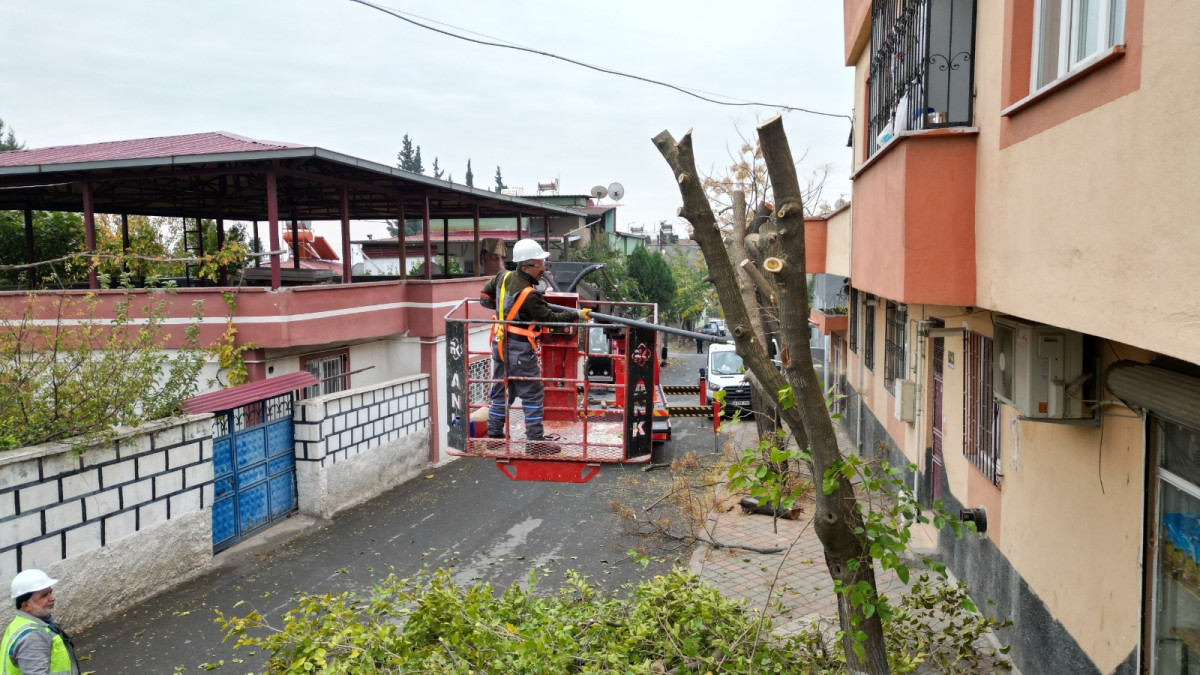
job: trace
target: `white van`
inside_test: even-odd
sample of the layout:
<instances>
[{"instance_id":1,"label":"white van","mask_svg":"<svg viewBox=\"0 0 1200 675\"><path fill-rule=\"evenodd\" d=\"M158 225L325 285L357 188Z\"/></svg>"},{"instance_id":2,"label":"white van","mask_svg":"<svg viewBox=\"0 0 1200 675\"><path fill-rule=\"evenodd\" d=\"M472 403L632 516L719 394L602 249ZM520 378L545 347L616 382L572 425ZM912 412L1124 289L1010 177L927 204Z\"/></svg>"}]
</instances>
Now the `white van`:
<instances>
[{"instance_id":1,"label":"white van","mask_svg":"<svg viewBox=\"0 0 1200 675\"><path fill-rule=\"evenodd\" d=\"M707 367L700 370L701 376L706 381L706 405L711 406L713 402L713 394L717 391L725 391L724 405L750 409L750 385L745 378L745 371L742 358L736 351L735 346L730 344L713 344L709 347Z\"/></svg>"}]
</instances>

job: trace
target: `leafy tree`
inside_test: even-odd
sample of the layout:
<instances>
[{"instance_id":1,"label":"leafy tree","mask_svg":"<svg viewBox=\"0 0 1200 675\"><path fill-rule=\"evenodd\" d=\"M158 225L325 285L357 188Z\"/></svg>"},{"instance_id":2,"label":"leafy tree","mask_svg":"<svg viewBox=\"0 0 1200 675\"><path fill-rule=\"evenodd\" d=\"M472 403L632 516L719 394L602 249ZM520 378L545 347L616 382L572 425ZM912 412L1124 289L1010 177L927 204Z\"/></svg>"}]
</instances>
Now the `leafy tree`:
<instances>
[{"instance_id":1,"label":"leafy tree","mask_svg":"<svg viewBox=\"0 0 1200 675\"><path fill-rule=\"evenodd\" d=\"M474 177L471 165L471 161L472 160L468 159L466 174L466 184L469 188L474 186L473 179Z\"/></svg>"},{"instance_id":2,"label":"leafy tree","mask_svg":"<svg viewBox=\"0 0 1200 675\"><path fill-rule=\"evenodd\" d=\"M406 133L402 140L402 148L397 157L398 162L397 167L406 171L414 171L414 147L408 135Z\"/></svg>"},{"instance_id":3,"label":"leafy tree","mask_svg":"<svg viewBox=\"0 0 1200 675\"><path fill-rule=\"evenodd\" d=\"M503 181L500 167L498 164L496 168L495 179L495 185L494 192L500 193L504 189L508 187Z\"/></svg>"},{"instance_id":4,"label":"leafy tree","mask_svg":"<svg viewBox=\"0 0 1200 675\"><path fill-rule=\"evenodd\" d=\"M421 156L421 150L420 146L417 146L415 152L413 160L413 172L421 174L424 174L424 169Z\"/></svg>"},{"instance_id":5,"label":"leafy tree","mask_svg":"<svg viewBox=\"0 0 1200 675\"><path fill-rule=\"evenodd\" d=\"M675 296L667 311L669 321L676 325L682 326L701 316L705 308L718 306L718 302L712 286L705 279L706 270L701 261L692 261L676 247L665 257L676 285Z\"/></svg>"},{"instance_id":6,"label":"leafy tree","mask_svg":"<svg viewBox=\"0 0 1200 675\"><path fill-rule=\"evenodd\" d=\"M422 232L422 225L423 221L418 219L405 219L405 236L409 237L417 235ZM399 233L399 229L396 221L388 220L386 226L390 237L397 237Z\"/></svg>"},{"instance_id":7,"label":"leafy tree","mask_svg":"<svg viewBox=\"0 0 1200 675\"><path fill-rule=\"evenodd\" d=\"M612 285L601 289L610 297L619 301L630 301L637 297L638 291L637 281L632 278L627 269L627 257L613 245L606 231L593 234L587 245L570 257L586 262L603 263L605 267L602 278L606 278Z\"/></svg>"},{"instance_id":8,"label":"leafy tree","mask_svg":"<svg viewBox=\"0 0 1200 675\"><path fill-rule=\"evenodd\" d=\"M727 598L686 570L678 569L607 596L572 570L559 592L539 592L537 574L531 573L527 587L515 584L498 593L490 584L456 587L446 569L402 579L393 574L373 585L368 594L301 594L277 628L255 609L242 618L216 611L221 629L234 646L267 653L266 673L322 672L535 673L615 672L624 673L846 673L846 661L837 650L828 650L820 623L808 625L798 635L774 636L772 620L744 603ZM1008 666L1004 658L983 653L971 643L999 624L966 611L941 617L945 631L930 631L928 607L944 597L966 597L962 586L938 585L921 578L888 625L888 642L894 649L896 671L910 672L927 659L943 672L988 672Z\"/></svg>"},{"instance_id":9,"label":"leafy tree","mask_svg":"<svg viewBox=\"0 0 1200 675\"><path fill-rule=\"evenodd\" d=\"M668 311L675 296L676 284L668 264L658 252L650 252L644 247L638 247L628 258L628 273L637 283L639 290L638 297L640 301L656 303L662 312Z\"/></svg>"},{"instance_id":10,"label":"leafy tree","mask_svg":"<svg viewBox=\"0 0 1200 675\"><path fill-rule=\"evenodd\" d=\"M35 211L33 215L33 225L34 261L46 261L61 258L69 254L86 250L86 240L82 217L76 213ZM88 276L86 263L78 260L51 264L23 270L0 270L0 284L25 285L30 274L36 275L37 281L66 283L84 280ZM26 263L24 214L19 211L0 211L0 265L21 265Z\"/></svg>"},{"instance_id":11,"label":"leafy tree","mask_svg":"<svg viewBox=\"0 0 1200 675\"><path fill-rule=\"evenodd\" d=\"M6 135L4 132L5 124L0 118L0 151L24 150L25 144L17 141L14 131L10 126Z\"/></svg>"},{"instance_id":12,"label":"leafy tree","mask_svg":"<svg viewBox=\"0 0 1200 675\"><path fill-rule=\"evenodd\" d=\"M203 302L193 306L193 322L186 328L186 343L173 356L161 347L167 332L167 301L151 295L136 297L128 294L110 307L101 305L100 297L90 293L82 298L60 294L49 298L31 293L21 316L0 316L0 387L6 394L0 398L0 451L75 437L89 438L110 436L117 425L130 425L174 414L183 400L195 393L206 354L197 344ZM58 316L57 324L45 325L36 320L48 308ZM148 298L149 302L138 308L133 305Z\"/></svg>"},{"instance_id":13,"label":"leafy tree","mask_svg":"<svg viewBox=\"0 0 1200 675\"><path fill-rule=\"evenodd\" d=\"M56 259L87 249L82 217L73 213L34 211L33 216L34 261L43 261ZM24 216L22 211L0 211L0 265L21 265L26 263L26 250ZM87 278L87 266L79 261L69 261L31 269L15 270L0 270L0 284L13 285L25 285L30 274L36 275L39 281L57 279L60 283L78 281ZM18 141L11 128L4 134L4 123L0 119L0 150L17 150L25 148L24 143Z\"/></svg>"},{"instance_id":14,"label":"leafy tree","mask_svg":"<svg viewBox=\"0 0 1200 675\"><path fill-rule=\"evenodd\" d=\"M440 179L443 174L443 170L439 169L438 157L435 156L432 166L432 175L434 179Z\"/></svg>"}]
</instances>

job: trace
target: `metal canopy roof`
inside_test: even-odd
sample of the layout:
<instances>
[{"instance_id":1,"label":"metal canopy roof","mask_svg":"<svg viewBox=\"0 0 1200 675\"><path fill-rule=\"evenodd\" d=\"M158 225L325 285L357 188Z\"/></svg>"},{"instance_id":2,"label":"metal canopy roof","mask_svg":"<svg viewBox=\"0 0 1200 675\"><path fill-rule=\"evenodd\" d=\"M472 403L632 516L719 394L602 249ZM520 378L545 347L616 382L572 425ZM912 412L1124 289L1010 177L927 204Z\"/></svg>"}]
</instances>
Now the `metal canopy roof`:
<instances>
[{"instance_id":1,"label":"metal canopy roof","mask_svg":"<svg viewBox=\"0 0 1200 675\"><path fill-rule=\"evenodd\" d=\"M201 414L233 409L247 404L318 384L322 381L306 370L194 396L183 402L183 411L188 414Z\"/></svg>"},{"instance_id":2,"label":"metal canopy roof","mask_svg":"<svg viewBox=\"0 0 1200 675\"><path fill-rule=\"evenodd\" d=\"M1186 426L1200 429L1200 379L1154 366L1130 361L1120 361L1111 365L1106 372L1105 385L1114 396L1132 407L1150 411L1157 415Z\"/></svg>"},{"instance_id":3,"label":"metal canopy roof","mask_svg":"<svg viewBox=\"0 0 1200 675\"><path fill-rule=\"evenodd\" d=\"M580 217L581 211L448 182L316 147L256 140L221 132L5 152L0 152L0 210L84 211L82 182L92 183L94 211L100 213L267 221L266 173L273 169L278 180L279 220L336 220L341 218L341 188L347 188L351 219L396 219L403 207L406 219L423 217L423 196L429 196L431 218L471 218L478 207L481 217L513 217L518 213L527 216Z\"/></svg>"}]
</instances>

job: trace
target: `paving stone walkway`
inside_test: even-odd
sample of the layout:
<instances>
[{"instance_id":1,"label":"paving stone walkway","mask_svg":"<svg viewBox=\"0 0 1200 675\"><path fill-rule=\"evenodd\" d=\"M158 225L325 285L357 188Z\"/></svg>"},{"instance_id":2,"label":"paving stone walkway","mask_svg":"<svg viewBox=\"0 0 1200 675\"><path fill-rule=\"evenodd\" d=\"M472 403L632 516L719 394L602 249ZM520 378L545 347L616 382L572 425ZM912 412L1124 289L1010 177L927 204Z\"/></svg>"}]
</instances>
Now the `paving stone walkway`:
<instances>
[{"instance_id":1,"label":"paving stone walkway","mask_svg":"<svg viewBox=\"0 0 1200 675\"><path fill-rule=\"evenodd\" d=\"M818 620L825 629L837 629L837 601L824 557L823 547L812 526L812 509L807 509L795 520L746 513L734 503L733 509L712 515L710 526L714 541L722 544L745 546L759 549L782 548L786 553L761 554L738 548L697 547L688 566L705 581L719 589L726 597L744 599L751 606L768 612L777 634L792 635ZM906 587L892 571L883 572L876 569L877 590L895 599ZM932 554L937 549L934 535L927 526L912 529L914 550ZM729 442L735 447L750 447L757 443L754 424L739 424ZM843 453L852 452L852 444L843 431L835 426ZM992 635L983 642L990 646L1000 645Z\"/></svg>"}]
</instances>

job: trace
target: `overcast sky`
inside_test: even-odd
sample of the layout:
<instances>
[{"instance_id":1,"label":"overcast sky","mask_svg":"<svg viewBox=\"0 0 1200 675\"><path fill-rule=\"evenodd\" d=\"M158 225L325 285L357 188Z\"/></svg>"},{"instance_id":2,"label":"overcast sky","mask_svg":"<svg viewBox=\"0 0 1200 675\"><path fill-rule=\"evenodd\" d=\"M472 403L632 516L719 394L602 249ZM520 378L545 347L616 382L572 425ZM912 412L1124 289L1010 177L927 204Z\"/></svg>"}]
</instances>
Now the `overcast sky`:
<instances>
[{"instance_id":1,"label":"overcast sky","mask_svg":"<svg viewBox=\"0 0 1200 675\"><path fill-rule=\"evenodd\" d=\"M621 182L627 191L618 214L620 228L674 221L680 199L670 170L649 139L665 128L678 138L692 128L701 171L725 166L740 132L752 137L755 125L779 112L768 106L732 107L708 103L666 88L600 73L538 55L472 44L432 32L347 0L1 0L0 117L29 148L216 131L316 146L394 166L405 133L421 148L427 174L436 156L447 176L463 183L469 157L477 187L492 187L497 164L507 184L535 195L539 179L559 178L562 193L583 194L593 186ZM614 70L740 99L848 114L852 106L852 70L842 65L842 3L833 0L651 1L564 2L447 0L385 0L381 4L447 30L467 31ZM849 121L788 111L784 123L796 157L808 151L801 172L832 163L828 202L849 191Z\"/></svg>"}]
</instances>

